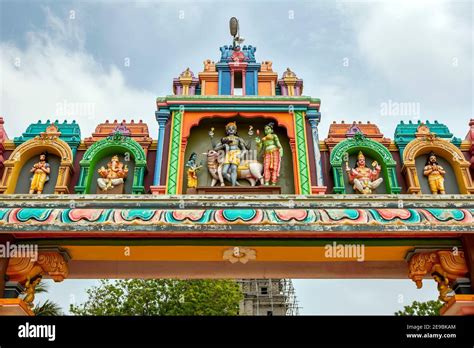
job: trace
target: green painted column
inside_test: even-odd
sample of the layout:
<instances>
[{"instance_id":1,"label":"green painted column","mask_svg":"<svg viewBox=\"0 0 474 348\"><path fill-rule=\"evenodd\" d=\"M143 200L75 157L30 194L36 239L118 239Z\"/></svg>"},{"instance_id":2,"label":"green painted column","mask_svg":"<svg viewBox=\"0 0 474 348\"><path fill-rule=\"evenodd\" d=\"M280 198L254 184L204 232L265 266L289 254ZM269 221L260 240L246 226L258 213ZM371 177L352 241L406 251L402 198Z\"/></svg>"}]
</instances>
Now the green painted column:
<instances>
[{"instance_id":1,"label":"green painted column","mask_svg":"<svg viewBox=\"0 0 474 348\"><path fill-rule=\"evenodd\" d=\"M334 187L333 190L335 194L341 194L345 193L345 183L344 183L342 167L338 166L333 168Z\"/></svg>"},{"instance_id":2,"label":"green painted column","mask_svg":"<svg viewBox=\"0 0 474 348\"><path fill-rule=\"evenodd\" d=\"M306 138L305 123L304 113L301 111L294 111L295 133L295 140L296 152L298 167L298 174L299 190L300 194L305 195L311 194L311 188L309 167Z\"/></svg>"},{"instance_id":3,"label":"green painted column","mask_svg":"<svg viewBox=\"0 0 474 348\"><path fill-rule=\"evenodd\" d=\"M169 159L168 166L168 170L167 185L166 190L167 194L177 194L178 183L179 177L179 164L180 156L181 136L183 116L183 111L179 111L173 112L172 116L171 133L170 139L171 139Z\"/></svg>"}]
</instances>

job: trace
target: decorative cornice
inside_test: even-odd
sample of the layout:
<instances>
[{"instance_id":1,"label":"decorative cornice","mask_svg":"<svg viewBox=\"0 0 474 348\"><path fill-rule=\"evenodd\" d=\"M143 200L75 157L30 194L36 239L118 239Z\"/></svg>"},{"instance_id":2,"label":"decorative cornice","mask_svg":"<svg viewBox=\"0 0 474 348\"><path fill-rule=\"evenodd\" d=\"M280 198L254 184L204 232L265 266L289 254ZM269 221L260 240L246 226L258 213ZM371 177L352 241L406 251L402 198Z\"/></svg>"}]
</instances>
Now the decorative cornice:
<instances>
[{"instance_id":1,"label":"decorative cornice","mask_svg":"<svg viewBox=\"0 0 474 348\"><path fill-rule=\"evenodd\" d=\"M166 110L175 111L218 112L216 111L239 112L284 112L301 111L306 112L312 109L319 111L321 101L317 99L309 97L265 96L248 96L242 97L221 95L217 96L199 95L194 96L175 96L159 97L156 102L158 111Z\"/></svg>"},{"instance_id":2,"label":"decorative cornice","mask_svg":"<svg viewBox=\"0 0 474 348\"><path fill-rule=\"evenodd\" d=\"M164 196L159 198L147 196L112 196L106 198L94 195L61 197L53 196L36 199L5 195L7 199L0 201L0 231L8 231L20 237L23 233L40 238L53 235L59 231L63 235L79 236L85 234L98 237L117 237L117 234L138 236L142 231L148 236L173 236L194 235L201 237L212 235L229 238L243 235L275 237L282 233L299 238L325 234L332 235L357 233L393 237L412 234L444 237L472 231L474 227L474 199L449 196L439 200L434 197L390 196L356 198L352 195L308 196L304 197L298 196L221 196L217 202L215 196L190 196L185 198L181 196ZM44 199L48 200L48 208L44 207Z\"/></svg>"}]
</instances>

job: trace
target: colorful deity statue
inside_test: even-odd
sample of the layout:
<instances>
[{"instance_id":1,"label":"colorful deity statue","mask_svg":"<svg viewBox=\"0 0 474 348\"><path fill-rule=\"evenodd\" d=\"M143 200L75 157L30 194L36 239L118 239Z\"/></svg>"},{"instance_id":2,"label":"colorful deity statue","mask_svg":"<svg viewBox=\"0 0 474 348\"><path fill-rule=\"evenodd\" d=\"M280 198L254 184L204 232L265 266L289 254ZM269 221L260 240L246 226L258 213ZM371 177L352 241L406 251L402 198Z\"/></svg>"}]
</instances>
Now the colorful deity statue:
<instances>
[{"instance_id":1,"label":"colorful deity statue","mask_svg":"<svg viewBox=\"0 0 474 348\"><path fill-rule=\"evenodd\" d=\"M213 149L217 151L224 150L225 154L222 169L222 176L231 183L232 186L240 185L237 180L238 176L238 168L242 158L249 148L245 142L237 133L237 126L235 122L230 122L225 127L226 136L222 138L220 142Z\"/></svg>"},{"instance_id":2,"label":"colorful deity statue","mask_svg":"<svg viewBox=\"0 0 474 348\"><path fill-rule=\"evenodd\" d=\"M263 147L264 153L264 158L263 156L264 166L264 179L265 185L270 185L268 184L276 185L280 176L281 160L283 156L283 149L277 136L274 132L274 124L275 123L271 122L264 127L265 136L261 140L257 135L256 140L257 146L260 151Z\"/></svg>"},{"instance_id":3,"label":"colorful deity statue","mask_svg":"<svg viewBox=\"0 0 474 348\"><path fill-rule=\"evenodd\" d=\"M381 166L375 161L372 163L373 169L366 167L365 157L361 150L358 155L356 164L355 168L350 168L346 160L346 172L349 178L349 182L354 185L353 186L355 192L363 194L370 194L383 182L383 178L379 178L381 170Z\"/></svg>"},{"instance_id":4,"label":"colorful deity statue","mask_svg":"<svg viewBox=\"0 0 474 348\"><path fill-rule=\"evenodd\" d=\"M444 180L444 176L446 172L443 167L438 164L436 156L434 152L430 152L428 156L424 169L424 175L428 177L429 186L432 194L445 194Z\"/></svg>"},{"instance_id":5,"label":"colorful deity statue","mask_svg":"<svg viewBox=\"0 0 474 348\"><path fill-rule=\"evenodd\" d=\"M102 191L106 191L124 183L124 179L128 176L128 167L121 162L120 161L118 156L114 155L108 163L106 169L103 165L98 171L98 172L101 177L97 179L97 183L99 187Z\"/></svg>"},{"instance_id":6,"label":"colorful deity statue","mask_svg":"<svg viewBox=\"0 0 474 348\"><path fill-rule=\"evenodd\" d=\"M43 192L45 183L49 180L49 176L51 169L49 164L47 161L47 152L40 153L39 162L35 163L30 171L32 173L34 173L31 179L31 183L29 193L31 194L35 193L40 194Z\"/></svg>"},{"instance_id":7,"label":"colorful deity statue","mask_svg":"<svg viewBox=\"0 0 474 348\"><path fill-rule=\"evenodd\" d=\"M203 165L198 166L196 162L197 158L197 153L193 152L190 157L186 165L187 169L187 187L190 188L196 188L198 185L198 178L197 173L201 170L202 166Z\"/></svg>"}]
</instances>

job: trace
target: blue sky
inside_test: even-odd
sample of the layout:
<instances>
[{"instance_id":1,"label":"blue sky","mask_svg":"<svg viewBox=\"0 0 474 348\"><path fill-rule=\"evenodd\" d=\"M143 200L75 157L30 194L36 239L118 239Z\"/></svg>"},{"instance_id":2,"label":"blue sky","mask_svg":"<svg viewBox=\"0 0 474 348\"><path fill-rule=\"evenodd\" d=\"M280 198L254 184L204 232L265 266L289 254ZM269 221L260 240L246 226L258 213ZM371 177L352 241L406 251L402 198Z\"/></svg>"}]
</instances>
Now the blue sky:
<instances>
[{"instance_id":1,"label":"blue sky","mask_svg":"<svg viewBox=\"0 0 474 348\"><path fill-rule=\"evenodd\" d=\"M238 17L244 42L257 47L257 61L272 60L274 70L281 74L288 66L304 80L304 94L322 99L321 140L326 137L331 121L369 121L377 123L386 137L392 138L396 124L401 120L437 120L446 124L457 137L465 138L469 119L474 116L473 107L472 44L473 34L471 1L280 1L7 1L1 0L0 62L1 84L0 114L5 118L7 131L10 137L17 136L32 122L42 119L76 119L81 127L83 137L89 136L97 124L107 119L141 119L148 122L152 136L156 138L157 126L154 117L156 96L171 94L172 79L187 67L196 73L202 70L202 62L206 59L219 60L219 46L232 42L227 29L230 16ZM412 282L407 280L295 280L297 294L305 314L390 314L415 299L424 300L437 298L434 285L427 281L423 290L417 290ZM69 280L51 287L51 296L59 299L66 308L73 294L76 300L84 297L83 289L92 282ZM418 111L403 113L381 111L389 103L413 103ZM79 108L72 114L59 107L65 103L93 107Z\"/></svg>"}]
</instances>

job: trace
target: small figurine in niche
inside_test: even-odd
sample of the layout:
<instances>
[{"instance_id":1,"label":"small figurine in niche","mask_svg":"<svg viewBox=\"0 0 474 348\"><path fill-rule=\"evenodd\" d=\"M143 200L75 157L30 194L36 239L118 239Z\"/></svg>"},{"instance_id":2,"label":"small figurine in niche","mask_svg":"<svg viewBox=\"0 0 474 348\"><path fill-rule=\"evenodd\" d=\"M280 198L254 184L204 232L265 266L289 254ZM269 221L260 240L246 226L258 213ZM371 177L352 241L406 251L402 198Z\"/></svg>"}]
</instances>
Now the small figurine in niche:
<instances>
[{"instance_id":1,"label":"small figurine in niche","mask_svg":"<svg viewBox=\"0 0 474 348\"><path fill-rule=\"evenodd\" d=\"M29 279L31 278L29 276L25 284L25 296L23 299L24 302L28 304L29 307L33 307L33 302L35 298L36 287L40 282L42 279L42 277L43 276L39 275L33 279Z\"/></svg>"},{"instance_id":2,"label":"small figurine in niche","mask_svg":"<svg viewBox=\"0 0 474 348\"><path fill-rule=\"evenodd\" d=\"M186 162L187 172L187 187L190 188L197 188L198 184L198 178L197 173L201 170L202 166L203 165L198 166L196 162L197 160L197 155L194 151L190 157L187 163Z\"/></svg>"},{"instance_id":3,"label":"small figurine in niche","mask_svg":"<svg viewBox=\"0 0 474 348\"><path fill-rule=\"evenodd\" d=\"M449 294L453 292L449 285L449 279L441 274L437 272L433 272L432 274L433 278L437 284L437 288L439 292L439 296L438 298L439 300L444 302L448 302L451 297Z\"/></svg>"},{"instance_id":4,"label":"small figurine in niche","mask_svg":"<svg viewBox=\"0 0 474 348\"><path fill-rule=\"evenodd\" d=\"M264 127L265 136L261 139L257 136L256 139L258 150L261 150L263 147L264 153L263 161L264 167L264 179L265 185L269 185L271 180L271 185L276 185L280 176L281 160L283 156L283 149L276 134L274 134L274 124L275 123L271 122ZM258 136L258 129L257 134Z\"/></svg>"},{"instance_id":5,"label":"small figurine in niche","mask_svg":"<svg viewBox=\"0 0 474 348\"><path fill-rule=\"evenodd\" d=\"M444 180L444 176L446 172L443 167L438 164L436 156L434 152L430 152L427 159L424 169L424 175L428 177L429 186L432 194L445 194Z\"/></svg>"},{"instance_id":6,"label":"small figurine in niche","mask_svg":"<svg viewBox=\"0 0 474 348\"><path fill-rule=\"evenodd\" d=\"M41 153L39 158L39 162L35 163L30 171L32 173L34 173L31 179L31 183L29 193L31 194L35 193L40 194L43 192L45 183L49 180L49 175L51 170L49 164L47 160L48 153L46 152Z\"/></svg>"},{"instance_id":7,"label":"small figurine in niche","mask_svg":"<svg viewBox=\"0 0 474 348\"><path fill-rule=\"evenodd\" d=\"M241 158L249 148L245 142L237 133L237 126L235 122L230 122L225 127L226 136L222 138L220 142L214 147L214 151L224 150L225 154L222 169L222 176L231 183L232 186L241 185L237 182L238 174L238 168L241 162Z\"/></svg>"},{"instance_id":8,"label":"small figurine in niche","mask_svg":"<svg viewBox=\"0 0 474 348\"><path fill-rule=\"evenodd\" d=\"M98 172L101 177L97 179L97 183L101 191L107 191L115 187L124 183L124 179L128 176L128 167L121 162L120 161L118 156L114 155L108 163L106 169L103 165L98 171Z\"/></svg>"},{"instance_id":9,"label":"small figurine in niche","mask_svg":"<svg viewBox=\"0 0 474 348\"><path fill-rule=\"evenodd\" d=\"M355 167L351 169L348 164L348 157L346 154L346 172L349 178L349 182L353 185L354 190L358 193L365 194L370 194L383 182L383 178L379 178L381 170L381 166L374 160L372 164L373 169L366 167L365 157L361 150L358 155L357 160Z\"/></svg>"}]
</instances>

